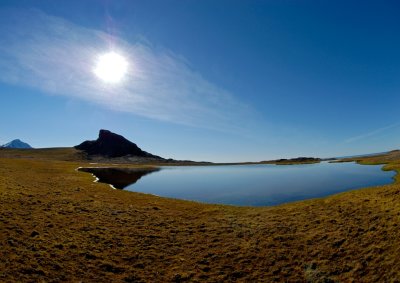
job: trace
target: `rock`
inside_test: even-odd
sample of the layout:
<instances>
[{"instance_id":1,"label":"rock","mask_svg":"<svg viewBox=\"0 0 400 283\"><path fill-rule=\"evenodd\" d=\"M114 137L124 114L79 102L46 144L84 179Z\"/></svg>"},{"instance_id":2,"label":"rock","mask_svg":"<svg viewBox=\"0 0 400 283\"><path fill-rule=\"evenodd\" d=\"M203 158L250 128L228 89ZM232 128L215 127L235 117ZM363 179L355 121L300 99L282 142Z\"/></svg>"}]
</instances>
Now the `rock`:
<instances>
[{"instance_id":1,"label":"rock","mask_svg":"<svg viewBox=\"0 0 400 283\"><path fill-rule=\"evenodd\" d=\"M85 141L79 145L75 146L76 149L81 150L85 152L89 155L99 155L111 158L126 156L148 157L153 158L161 158L161 157L153 155L140 149L136 144L128 140L122 136L111 132L112 131L104 130L100 130L98 139L93 141Z\"/></svg>"}]
</instances>

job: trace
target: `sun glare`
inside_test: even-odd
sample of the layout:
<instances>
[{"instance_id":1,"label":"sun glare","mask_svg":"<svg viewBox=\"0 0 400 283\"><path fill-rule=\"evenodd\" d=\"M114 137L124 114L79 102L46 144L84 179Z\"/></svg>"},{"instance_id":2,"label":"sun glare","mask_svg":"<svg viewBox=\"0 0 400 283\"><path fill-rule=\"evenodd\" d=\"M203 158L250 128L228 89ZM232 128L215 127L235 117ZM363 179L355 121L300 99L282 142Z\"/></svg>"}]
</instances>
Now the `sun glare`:
<instances>
[{"instance_id":1,"label":"sun glare","mask_svg":"<svg viewBox=\"0 0 400 283\"><path fill-rule=\"evenodd\" d=\"M107 83L116 83L120 82L127 73L128 65L128 61L122 56L117 53L113 52L109 52L101 55L98 59L97 63L94 69L95 75L102 80Z\"/></svg>"}]
</instances>

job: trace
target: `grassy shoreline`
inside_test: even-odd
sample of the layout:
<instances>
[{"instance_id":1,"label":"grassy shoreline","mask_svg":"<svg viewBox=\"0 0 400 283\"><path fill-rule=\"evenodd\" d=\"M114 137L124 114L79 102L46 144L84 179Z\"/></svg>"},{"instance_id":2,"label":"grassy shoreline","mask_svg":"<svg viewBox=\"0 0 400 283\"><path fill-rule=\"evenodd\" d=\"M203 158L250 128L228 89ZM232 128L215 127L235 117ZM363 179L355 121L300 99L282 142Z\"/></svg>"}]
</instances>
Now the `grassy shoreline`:
<instances>
[{"instance_id":1,"label":"grassy shoreline","mask_svg":"<svg viewBox=\"0 0 400 283\"><path fill-rule=\"evenodd\" d=\"M78 166L90 166L90 162L84 162L68 157L69 161L65 161L65 155L6 157L0 153L0 240L0 282L61 281L106 282L280 282L285 281L312 282L391 282L400 277L400 229L400 182L398 173L393 184L341 193L333 196L270 207L240 207L203 204L164 198L144 194L112 190L107 184L93 183L92 175L74 171ZM396 152L386 155L354 160L366 164L386 164L383 169L400 171L400 155Z\"/></svg>"}]
</instances>

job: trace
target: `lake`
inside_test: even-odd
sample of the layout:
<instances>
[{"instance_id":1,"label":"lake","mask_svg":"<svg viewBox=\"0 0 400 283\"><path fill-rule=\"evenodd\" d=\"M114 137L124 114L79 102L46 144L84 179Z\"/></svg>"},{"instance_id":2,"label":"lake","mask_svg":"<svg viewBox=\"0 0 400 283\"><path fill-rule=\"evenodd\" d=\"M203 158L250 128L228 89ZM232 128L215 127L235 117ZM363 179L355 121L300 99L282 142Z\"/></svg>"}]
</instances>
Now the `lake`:
<instances>
[{"instance_id":1,"label":"lake","mask_svg":"<svg viewBox=\"0 0 400 283\"><path fill-rule=\"evenodd\" d=\"M323 162L317 164L295 165L240 165L218 166L169 166L146 170L138 169L123 169L87 168L83 170L92 173L98 177L100 182L112 184L121 189L138 192L153 194L160 196L209 203L248 206L267 206L313 198L322 197L353 189L392 183L395 172L381 170L382 166L372 165L361 165L354 163L333 163Z\"/></svg>"}]
</instances>

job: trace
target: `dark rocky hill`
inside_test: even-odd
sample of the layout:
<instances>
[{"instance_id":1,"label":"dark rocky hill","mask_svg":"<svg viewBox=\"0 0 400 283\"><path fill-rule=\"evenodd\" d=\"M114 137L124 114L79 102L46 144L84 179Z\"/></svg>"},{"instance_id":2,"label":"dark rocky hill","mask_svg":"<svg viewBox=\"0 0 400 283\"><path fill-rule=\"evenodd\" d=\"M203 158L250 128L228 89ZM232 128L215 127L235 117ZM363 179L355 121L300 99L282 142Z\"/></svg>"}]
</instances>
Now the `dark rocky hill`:
<instances>
[{"instance_id":1,"label":"dark rocky hill","mask_svg":"<svg viewBox=\"0 0 400 283\"><path fill-rule=\"evenodd\" d=\"M76 149L81 150L85 152L89 155L98 155L110 158L113 158L127 156L131 156L149 158L153 158L162 159L161 157L151 154L141 149L134 143L128 140L122 136L111 132L111 131L101 129L99 133L99 136L97 140L89 141L85 141L79 145L75 146Z\"/></svg>"}]
</instances>

